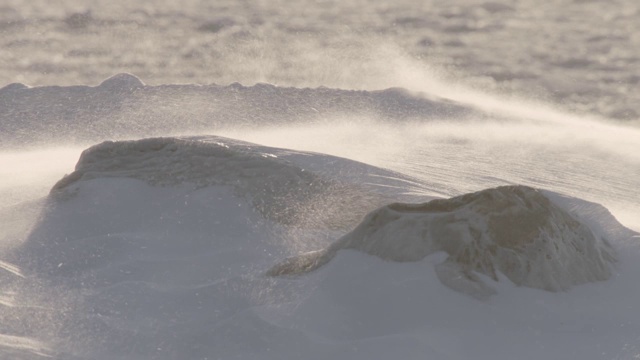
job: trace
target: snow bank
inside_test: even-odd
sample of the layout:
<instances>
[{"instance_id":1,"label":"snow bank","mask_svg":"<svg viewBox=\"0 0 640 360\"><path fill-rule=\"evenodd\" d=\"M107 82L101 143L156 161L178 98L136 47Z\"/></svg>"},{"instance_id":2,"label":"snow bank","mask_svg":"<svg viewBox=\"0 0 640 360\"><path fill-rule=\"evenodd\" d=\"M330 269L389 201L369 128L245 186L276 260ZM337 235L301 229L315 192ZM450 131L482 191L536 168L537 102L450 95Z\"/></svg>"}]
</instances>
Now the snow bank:
<instances>
[{"instance_id":1,"label":"snow bank","mask_svg":"<svg viewBox=\"0 0 640 360\"><path fill-rule=\"evenodd\" d=\"M289 259L269 270L268 275L299 274L314 270L330 261L341 249L355 249L387 260L403 262L420 260L431 254L441 251L448 253L447 261L436 266L436 273L443 284L478 298L485 298L496 292L475 273L486 275L497 281L501 272L517 285L553 291L567 290L570 286L609 279L616 256L606 239L537 190L523 186L504 186L448 199L440 199L421 204L392 203L370 213L358 227L325 249Z\"/></svg>"}]
</instances>

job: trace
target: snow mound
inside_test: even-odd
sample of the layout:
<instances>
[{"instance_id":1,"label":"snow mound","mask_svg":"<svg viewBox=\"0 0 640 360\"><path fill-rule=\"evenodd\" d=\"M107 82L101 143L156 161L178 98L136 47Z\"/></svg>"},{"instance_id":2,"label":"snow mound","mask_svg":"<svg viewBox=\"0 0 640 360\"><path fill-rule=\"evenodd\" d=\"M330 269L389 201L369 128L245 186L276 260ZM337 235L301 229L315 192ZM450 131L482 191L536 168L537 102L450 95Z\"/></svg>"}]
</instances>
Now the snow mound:
<instances>
[{"instance_id":1,"label":"snow mound","mask_svg":"<svg viewBox=\"0 0 640 360\"><path fill-rule=\"evenodd\" d=\"M328 226L341 228L353 226L369 211L389 201L390 196L372 192L364 186L321 174L317 171L309 171L281 157L277 149L269 148L219 137L153 138L131 141L107 141L85 150L78 161L75 171L61 179L50 191L58 198L74 196L82 182L100 178L131 178L143 181L154 186L173 186L186 185L201 188L213 186L231 186L237 195L249 199L258 211L268 218L283 224L292 224L310 220ZM292 159L305 153L288 154ZM354 214L344 217L344 212ZM306 154L309 159L314 154Z\"/></svg>"},{"instance_id":2,"label":"snow mound","mask_svg":"<svg viewBox=\"0 0 640 360\"><path fill-rule=\"evenodd\" d=\"M475 273L487 275L498 282L500 272L517 285L553 291L567 290L574 285L610 279L615 258L614 251L606 239L537 190L526 186L503 186L448 199L439 199L421 204L393 203L371 212L354 230L323 250L305 254L288 260L270 269L268 275L300 274L313 270L328 262L342 249L354 249L388 260L402 262L420 260L433 253L443 251L449 257L435 268L441 282L453 289L480 298L485 298L496 292Z\"/></svg>"},{"instance_id":3,"label":"snow mound","mask_svg":"<svg viewBox=\"0 0 640 360\"><path fill-rule=\"evenodd\" d=\"M314 181L312 174L307 174L302 170L267 154L244 151L236 147L232 148L224 142L193 141L179 138L150 138L131 141L107 141L85 150L82 154L74 172L66 176L54 186L53 191L59 190L77 181L105 177L127 177L146 181L152 185L165 186L175 185L190 181L200 186L236 184L240 187L248 187L245 183L254 179L254 174L262 175L265 181Z\"/></svg>"},{"instance_id":4,"label":"snow mound","mask_svg":"<svg viewBox=\"0 0 640 360\"><path fill-rule=\"evenodd\" d=\"M103 81L98 87L109 90L132 91L139 88L143 88L145 85L139 78L131 74L127 73L121 73L113 76Z\"/></svg>"},{"instance_id":5,"label":"snow mound","mask_svg":"<svg viewBox=\"0 0 640 360\"><path fill-rule=\"evenodd\" d=\"M30 88L26 85L21 83L11 83L1 88L0 89L0 93L5 92L15 91L20 90L28 89Z\"/></svg>"}]
</instances>

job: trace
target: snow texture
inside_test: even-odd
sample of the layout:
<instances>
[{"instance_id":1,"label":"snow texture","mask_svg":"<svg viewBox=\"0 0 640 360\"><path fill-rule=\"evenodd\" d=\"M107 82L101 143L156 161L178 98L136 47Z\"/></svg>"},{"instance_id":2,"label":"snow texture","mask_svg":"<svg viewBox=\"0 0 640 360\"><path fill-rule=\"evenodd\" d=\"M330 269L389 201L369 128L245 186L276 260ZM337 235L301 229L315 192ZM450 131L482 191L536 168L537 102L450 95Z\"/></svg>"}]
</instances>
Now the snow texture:
<instances>
[{"instance_id":1,"label":"snow texture","mask_svg":"<svg viewBox=\"0 0 640 360\"><path fill-rule=\"evenodd\" d=\"M396 203L385 206L370 213L359 226L324 250L309 253L290 259L268 271L269 275L298 274L314 270L330 261L342 249L354 249L392 261L418 261L436 252L443 251L450 255L445 262L436 266L437 275L444 285L479 298L485 298L495 292L473 272L487 275L497 281L499 271L517 285L553 291L566 290L575 285L606 280L611 277L616 256L607 239L597 235L588 226L554 203L538 190L523 186L505 186L447 199L439 199L421 204Z\"/></svg>"}]
</instances>

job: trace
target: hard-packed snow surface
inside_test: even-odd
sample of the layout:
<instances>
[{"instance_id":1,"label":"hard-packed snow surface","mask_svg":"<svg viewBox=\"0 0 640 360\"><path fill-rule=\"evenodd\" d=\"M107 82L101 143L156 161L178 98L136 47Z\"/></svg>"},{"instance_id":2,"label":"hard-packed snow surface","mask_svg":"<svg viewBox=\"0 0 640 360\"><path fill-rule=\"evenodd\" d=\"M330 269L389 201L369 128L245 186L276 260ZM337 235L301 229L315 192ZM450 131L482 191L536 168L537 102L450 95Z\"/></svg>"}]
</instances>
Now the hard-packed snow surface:
<instances>
[{"instance_id":1,"label":"hard-packed snow surface","mask_svg":"<svg viewBox=\"0 0 640 360\"><path fill-rule=\"evenodd\" d=\"M392 261L418 261L436 252L446 252L449 256L445 262L436 266L438 277L445 285L478 298L484 298L494 293L494 289L484 283L474 272L486 275L497 281L499 271L515 284L552 291L566 290L571 286L610 278L615 255L607 240L538 191L525 186L507 186L482 191L445 200L439 199L421 204L394 203L378 209L366 216L359 226L324 250L301 255L269 270L270 275L298 274L314 270L330 261L339 250L354 249Z\"/></svg>"}]
</instances>

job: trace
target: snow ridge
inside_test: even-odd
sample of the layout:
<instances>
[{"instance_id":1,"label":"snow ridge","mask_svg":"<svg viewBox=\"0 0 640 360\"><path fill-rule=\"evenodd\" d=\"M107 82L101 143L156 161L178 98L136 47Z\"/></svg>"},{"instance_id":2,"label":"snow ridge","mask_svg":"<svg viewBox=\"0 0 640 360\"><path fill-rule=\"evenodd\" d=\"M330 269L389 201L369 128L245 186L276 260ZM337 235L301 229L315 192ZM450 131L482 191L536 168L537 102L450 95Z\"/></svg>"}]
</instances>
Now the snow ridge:
<instances>
[{"instance_id":1,"label":"snow ridge","mask_svg":"<svg viewBox=\"0 0 640 360\"><path fill-rule=\"evenodd\" d=\"M170 85L148 86L132 74L118 74L105 80L97 86L51 86L30 88L21 84L12 84L0 89L0 123L5 124L0 137L0 146L18 147L25 144L51 143L52 139L62 139L62 143L73 141L94 143L108 139L138 138L171 134L196 133L224 127L244 128L270 124L312 123L351 116L389 121L401 121L447 119L463 119L472 114L481 114L469 106L433 96L418 94L398 88L375 91L360 91L324 88L300 88L282 87L261 83L251 86L234 83L227 86L215 85Z\"/></svg>"}]
</instances>

